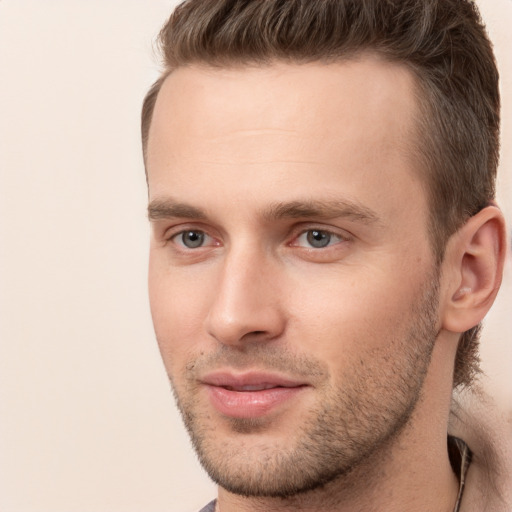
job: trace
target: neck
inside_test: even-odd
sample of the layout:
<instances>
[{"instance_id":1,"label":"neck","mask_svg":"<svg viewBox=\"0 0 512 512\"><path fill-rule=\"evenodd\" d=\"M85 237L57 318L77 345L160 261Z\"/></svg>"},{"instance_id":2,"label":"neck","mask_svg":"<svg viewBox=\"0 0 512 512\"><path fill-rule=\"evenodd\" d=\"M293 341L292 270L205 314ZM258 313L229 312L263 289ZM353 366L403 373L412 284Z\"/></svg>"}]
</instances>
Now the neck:
<instances>
[{"instance_id":1,"label":"neck","mask_svg":"<svg viewBox=\"0 0 512 512\"><path fill-rule=\"evenodd\" d=\"M434 360L450 356L445 353L447 344L438 343L433 355L433 361L425 382L423 396L419 401L409 422L398 436L376 452L361 466L318 489L288 498L245 497L232 494L221 488L218 497L218 512L284 512L293 511L316 512L328 510L332 512L394 512L402 510L428 512L453 512L458 492L458 479L452 470L447 451L447 430L451 393L451 374L440 375L434 368L439 368L446 374L446 361L441 365Z\"/></svg>"}]
</instances>

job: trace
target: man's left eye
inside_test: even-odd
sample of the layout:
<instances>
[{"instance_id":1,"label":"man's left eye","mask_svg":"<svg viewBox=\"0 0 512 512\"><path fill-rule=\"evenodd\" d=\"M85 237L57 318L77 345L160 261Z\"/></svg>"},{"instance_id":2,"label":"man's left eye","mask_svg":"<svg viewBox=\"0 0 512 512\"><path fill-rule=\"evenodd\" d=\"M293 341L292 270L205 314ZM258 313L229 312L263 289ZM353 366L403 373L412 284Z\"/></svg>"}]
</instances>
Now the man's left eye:
<instances>
[{"instance_id":1,"label":"man's left eye","mask_svg":"<svg viewBox=\"0 0 512 512\"><path fill-rule=\"evenodd\" d=\"M293 245L304 247L308 247L317 249L321 249L338 243L344 240L341 236L325 230L313 229L301 233L297 238L296 241Z\"/></svg>"}]
</instances>

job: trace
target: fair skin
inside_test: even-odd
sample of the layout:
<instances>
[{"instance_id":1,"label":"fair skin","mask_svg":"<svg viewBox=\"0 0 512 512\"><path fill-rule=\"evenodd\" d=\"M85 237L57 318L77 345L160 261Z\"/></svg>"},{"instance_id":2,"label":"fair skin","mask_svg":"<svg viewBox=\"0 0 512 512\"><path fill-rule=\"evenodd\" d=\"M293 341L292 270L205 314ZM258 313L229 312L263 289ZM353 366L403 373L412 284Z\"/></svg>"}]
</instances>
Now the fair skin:
<instances>
[{"instance_id":1,"label":"fair skin","mask_svg":"<svg viewBox=\"0 0 512 512\"><path fill-rule=\"evenodd\" d=\"M503 257L503 221L497 207L486 208L450 239L442 269L436 269L427 233L428 211L422 180L412 153L416 108L413 77L406 68L370 56L333 64L280 64L216 70L194 65L176 70L165 82L157 100L150 133L147 158L152 229L149 278L151 309L158 343L180 407L202 461L219 485L218 507L222 512L307 510L358 511L452 511L459 486L447 456L446 437L457 334L478 323L492 303Z\"/></svg>"}]
</instances>

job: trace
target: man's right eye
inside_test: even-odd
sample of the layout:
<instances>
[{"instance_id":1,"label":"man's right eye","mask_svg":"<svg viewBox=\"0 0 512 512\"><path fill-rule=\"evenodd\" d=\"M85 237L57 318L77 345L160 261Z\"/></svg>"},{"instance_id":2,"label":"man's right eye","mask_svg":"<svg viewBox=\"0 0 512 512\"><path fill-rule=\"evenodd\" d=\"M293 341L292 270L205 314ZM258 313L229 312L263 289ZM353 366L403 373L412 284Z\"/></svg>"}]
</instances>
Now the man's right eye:
<instances>
[{"instance_id":1,"label":"man's right eye","mask_svg":"<svg viewBox=\"0 0 512 512\"><path fill-rule=\"evenodd\" d=\"M176 244L183 248L190 249L194 249L202 247L206 245L211 245L213 240L211 237L202 231L198 230L187 230L176 234L170 239Z\"/></svg>"}]
</instances>

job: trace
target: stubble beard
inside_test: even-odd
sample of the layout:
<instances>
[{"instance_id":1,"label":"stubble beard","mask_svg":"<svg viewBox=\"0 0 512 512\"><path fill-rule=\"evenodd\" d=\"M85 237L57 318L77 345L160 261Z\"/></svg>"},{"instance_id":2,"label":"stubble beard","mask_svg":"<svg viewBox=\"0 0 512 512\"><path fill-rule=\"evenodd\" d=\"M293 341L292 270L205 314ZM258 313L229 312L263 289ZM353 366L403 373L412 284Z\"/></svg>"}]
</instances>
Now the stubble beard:
<instances>
[{"instance_id":1,"label":"stubble beard","mask_svg":"<svg viewBox=\"0 0 512 512\"><path fill-rule=\"evenodd\" d=\"M419 400L437 336L438 276L436 272L420 294L410 314L410 322L399 336L393 337L370 357L348 368L340 386L324 385L317 404L304 413L301 425L285 439L274 443L264 440L246 443L250 436L264 435L268 426L266 419L225 419L233 434L231 438L220 440L210 414L197 406L197 386L195 382L196 369L219 363L229 363L240 369L257 362L262 368L284 370L291 375L313 376L317 382L328 382L328 373L323 363L258 344L240 351L231 347L222 347L215 355L191 362L186 371L186 392L172 385L175 399L201 464L214 482L234 494L250 497L288 498L321 488L334 481L341 482L355 472L374 466L376 461L399 436L409 422Z\"/></svg>"}]
</instances>

